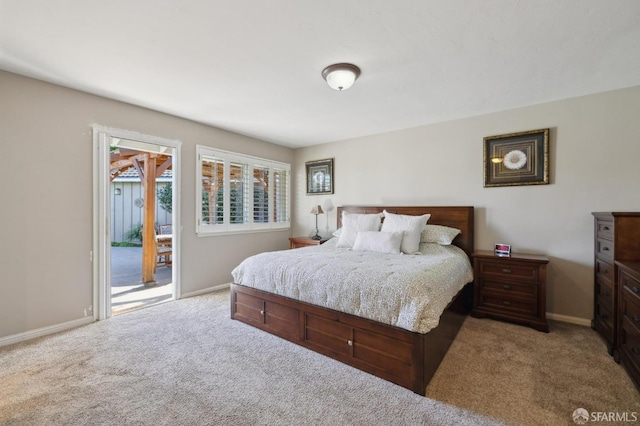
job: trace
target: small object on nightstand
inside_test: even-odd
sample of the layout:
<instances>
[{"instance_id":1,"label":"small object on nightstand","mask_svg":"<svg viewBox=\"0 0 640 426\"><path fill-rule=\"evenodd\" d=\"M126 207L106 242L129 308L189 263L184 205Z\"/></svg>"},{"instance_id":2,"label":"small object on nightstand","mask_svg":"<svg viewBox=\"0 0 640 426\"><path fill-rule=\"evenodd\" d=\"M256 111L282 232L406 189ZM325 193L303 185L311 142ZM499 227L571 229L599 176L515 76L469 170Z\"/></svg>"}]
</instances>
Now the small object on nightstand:
<instances>
[{"instance_id":1,"label":"small object on nightstand","mask_svg":"<svg viewBox=\"0 0 640 426\"><path fill-rule=\"evenodd\" d=\"M474 300L471 315L475 317L491 317L527 325L539 331L548 332L548 324L546 318L546 267L548 260L545 256L511 253L509 257L498 257L491 251L477 251L473 253L474 263Z\"/></svg>"},{"instance_id":2,"label":"small object on nightstand","mask_svg":"<svg viewBox=\"0 0 640 426\"><path fill-rule=\"evenodd\" d=\"M510 257L511 253L511 245L504 244L500 243L496 243L494 247L494 253L496 256L503 257Z\"/></svg>"},{"instance_id":3,"label":"small object on nightstand","mask_svg":"<svg viewBox=\"0 0 640 426\"><path fill-rule=\"evenodd\" d=\"M289 237L290 245L290 249L294 249L299 248L320 245L327 241L327 239L323 239L315 240L309 237Z\"/></svg>"}]
</instances>

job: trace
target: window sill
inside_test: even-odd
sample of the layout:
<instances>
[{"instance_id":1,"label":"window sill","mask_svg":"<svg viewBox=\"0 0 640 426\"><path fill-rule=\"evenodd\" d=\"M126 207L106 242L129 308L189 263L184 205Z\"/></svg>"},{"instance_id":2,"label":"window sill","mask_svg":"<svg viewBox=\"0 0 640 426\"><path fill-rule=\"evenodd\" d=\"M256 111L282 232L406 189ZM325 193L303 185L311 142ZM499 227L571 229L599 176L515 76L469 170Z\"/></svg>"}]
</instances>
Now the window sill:
<instances>
[{"instance_id":1,"label":"window sill","mask_svg":"<svg viewBox=\"0 0 640 426\"><path fill-rule=\"evenodd\" d=\"M199 237L203 237L222 236L232 235L253 234L257 233L278 232L289 231L291 226L287 225L282 227L276 227L261 229L230 230L228 231L200 231L195 234Z\"/></svg>"}]
</instances>

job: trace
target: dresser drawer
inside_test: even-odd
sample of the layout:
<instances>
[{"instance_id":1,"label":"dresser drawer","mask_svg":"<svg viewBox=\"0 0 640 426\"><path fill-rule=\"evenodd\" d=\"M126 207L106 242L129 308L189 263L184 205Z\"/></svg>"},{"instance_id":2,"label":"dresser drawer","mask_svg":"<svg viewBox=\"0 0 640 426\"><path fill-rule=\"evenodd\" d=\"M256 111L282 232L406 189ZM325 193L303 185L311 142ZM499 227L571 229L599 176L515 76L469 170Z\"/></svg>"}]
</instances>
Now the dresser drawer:
<instances>
[{"instance_id":1,"label":"dresser drawer","mask_svg":"<svg viewBox=\"0 0 640 426\"><path fill-rule=\"evenodd\" d=\"M532 300L536 300L538 293L538 287L534 284L497 280L489 278L480 278L478 282L483 292L493 293L498 292L503 292L507 295L517 295Z\"/></svg>"},{"instance_id":2,"label":"dresser drawer","mask_svg":"<svg viewBox=\"0 0 640 426\"><path fill-rule=\"evenodd\" d=\"M485 308L496 309L502 311L525 315L529 316L537 314L537 299L524 299L516 298L490 291L481 291L480 296L479 305Z\"/></svg>"},{"instance_id":3,"label":"dresser drawer","mask_svg":"<svg viewBox=\"0 0 640 426\"><path fill-rule=\"evenodd\" d=\"M614 307L614 293L613 289L612 284L601 279L597 276L595 284L595 294L597 303L599 303L605 306L610 310L613 311Z\"/></svg>"},{"instance_id":4,"label":"dresser drawer","mask_svg":"<svg viewBox=\"0 0 640 426\"><path fill-rule=\"evenodd\" d=\"M597 219L596 222L596 232L598 238L605 238L611 240L613 239L614 232L614 226L613 221Z\"/></svg>"},{"instance_id":5,"label":"dresser drawer","mask_svg":"<svg viewBox=\"0 0 640 426\"><path fill-rule=\"evenodd\" d=\"M630 296L640 297L640 280L630 275L626 270L621 268L619 272L619 282L622 287L623 292L628 291Z\"/></svg>"},{"instance_id":6,"label":"dresser drawer","mask_svg":"<svg viewBox=\"0 0 640 426\"><path fill-rule=\"evenodd\" d=\"M614 254L614 246L613 241L602 238L597 238L596 243L595 251L597 257L607 262L612 263Z\"/></svg>"},{"instance_id":7,"label":"dresser drawer","mask_svg":"<svg viewBox=\"0 0 640 426\"><path fill-rule=\"evenodd\" d=\"M640 299L623 291L621 302L620 311L624 319L623 321L628 321L629 326L635 327L638 333L640 333Z\"/></svg>"},{"instance_id":8,"label":"dresser drawer","mask_svg":"<svg viewBox=\"0 0 640 426\"><path fill-rule=\"evenodd\" d=\"M607 305L599 302L595 304L594 321L595 326L598 331L610 342L612 342L614 338L614 317L611 310Z\"/></svg>"},{"instance_id":9,"label":"dresser drawer","mask_svg":"<svg viewBox=\"0 0 640 426\"><path fill-rule=\"evenodd\" d=\"M601 259L596 258L595 263L595 269L596 277L606 280L610 284L614 282L614 267L611 263L604 261Z\"/></svg>"},{"instance_id":10,"label":"dresser drawer","mask_svg":"<svg viewBox=\"0 0 640 426\"><path fill-rule=\"evenodd\" d=\"M509 279L510 278L523 282L537 283L538 279L538 267L530 265L518 264L514 262L501 262L481 261L479 267L479 273L481 277L496 277Z\"/></svg>"},{"instance_id":11,"label":"dresser drawer","mask_svg":"<svg viewBox=\"0 0 640 426\"><path fill-rule=\"evenodd\" d=\"M620 347L621 356L627 370L634 371L635 375L640 376L640 332L625 321L622 324L622 329Z\"/></svg>"}]
</instances>

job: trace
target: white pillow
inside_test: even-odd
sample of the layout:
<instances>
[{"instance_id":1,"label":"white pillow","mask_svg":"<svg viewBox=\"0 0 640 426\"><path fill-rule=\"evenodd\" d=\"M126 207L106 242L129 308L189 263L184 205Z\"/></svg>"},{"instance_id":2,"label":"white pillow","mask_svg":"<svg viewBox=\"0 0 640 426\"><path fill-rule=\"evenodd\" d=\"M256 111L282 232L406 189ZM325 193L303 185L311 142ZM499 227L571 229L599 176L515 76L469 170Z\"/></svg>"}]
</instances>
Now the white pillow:
<instances>
[{"instance_id":1,"label":"white pillow","mask_svg":"<svg viewBox=\"0 0 640 426\"><path fill-rule=\"evenodd\" d=\"M389 232L367 231L359 231L352 249L355 251L366 251L393 254L400 254L400 248L403 236L403 232Z\"/></svg>"},{"instance_id":2,"label":"white pillow","mask_svg":"<svg viewBox=\"0 0 640 426\"><path fill-rule=\"evenodd\" d=\"M454 228L444 226L440 225L431 225L427 224L425 228L421 234L421 242L426 243L437 243L441 245L450 245L458 234L461 234L461 230Z\"/></svg>"},{"instance_id":3,"label":"white pillow","mask_svg":"<svg viewBox=\"0 0 640 426\"><path fill-rule=\"evenodd\" d=\"M385 210L384 213L385 219L382 225L381 232L403 232L403 237L401 246L401 250L403 253L410 254L418 252L421 235L421 233L425 227L427 222L431 215L430 214L426 214L419 216L401 215L390 213Z\"/></svg>"},{"instance_id":4,"label":"white pillow","mask_svg":"<svg viewBox=\"0 0 640 426\"><path fill-rule=\"evenodd\" d=\"M382 213L374 214L350 214L346 212L342 212L342 226L336 247L352 248L357 236L357 232L362 231L379 231L382 217Z\"/></svg>"}]
</instances>

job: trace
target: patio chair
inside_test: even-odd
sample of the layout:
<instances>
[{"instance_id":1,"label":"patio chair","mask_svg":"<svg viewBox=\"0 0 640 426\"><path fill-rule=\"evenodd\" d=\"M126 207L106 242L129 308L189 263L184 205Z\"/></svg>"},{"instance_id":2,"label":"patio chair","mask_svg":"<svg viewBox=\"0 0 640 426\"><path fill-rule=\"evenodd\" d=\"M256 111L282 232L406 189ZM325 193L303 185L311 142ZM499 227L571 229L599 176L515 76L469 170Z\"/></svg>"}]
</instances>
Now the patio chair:
<instances>
[{"instance_id":1,"label":"patio chair","mask_svg":"<svg viewBox=\"0 0 640 426\"><path fill-rule=\"evenodd\" d=\"M158 234L161 235L171 235L172 233L172 224L165 224L163 225L158 225Z\"/></svg>"},{"instance_id":2,"label":"patio chair","mask_svg":"<svg viewBox=\"0 0 640 426\"><path fill-rule=\"evenodd\" d=\"M158 265L171 266L172 246L172 224L166 225L159 225L156 234L156 240L157 262Z\"/></svg>"}]
</instances>

